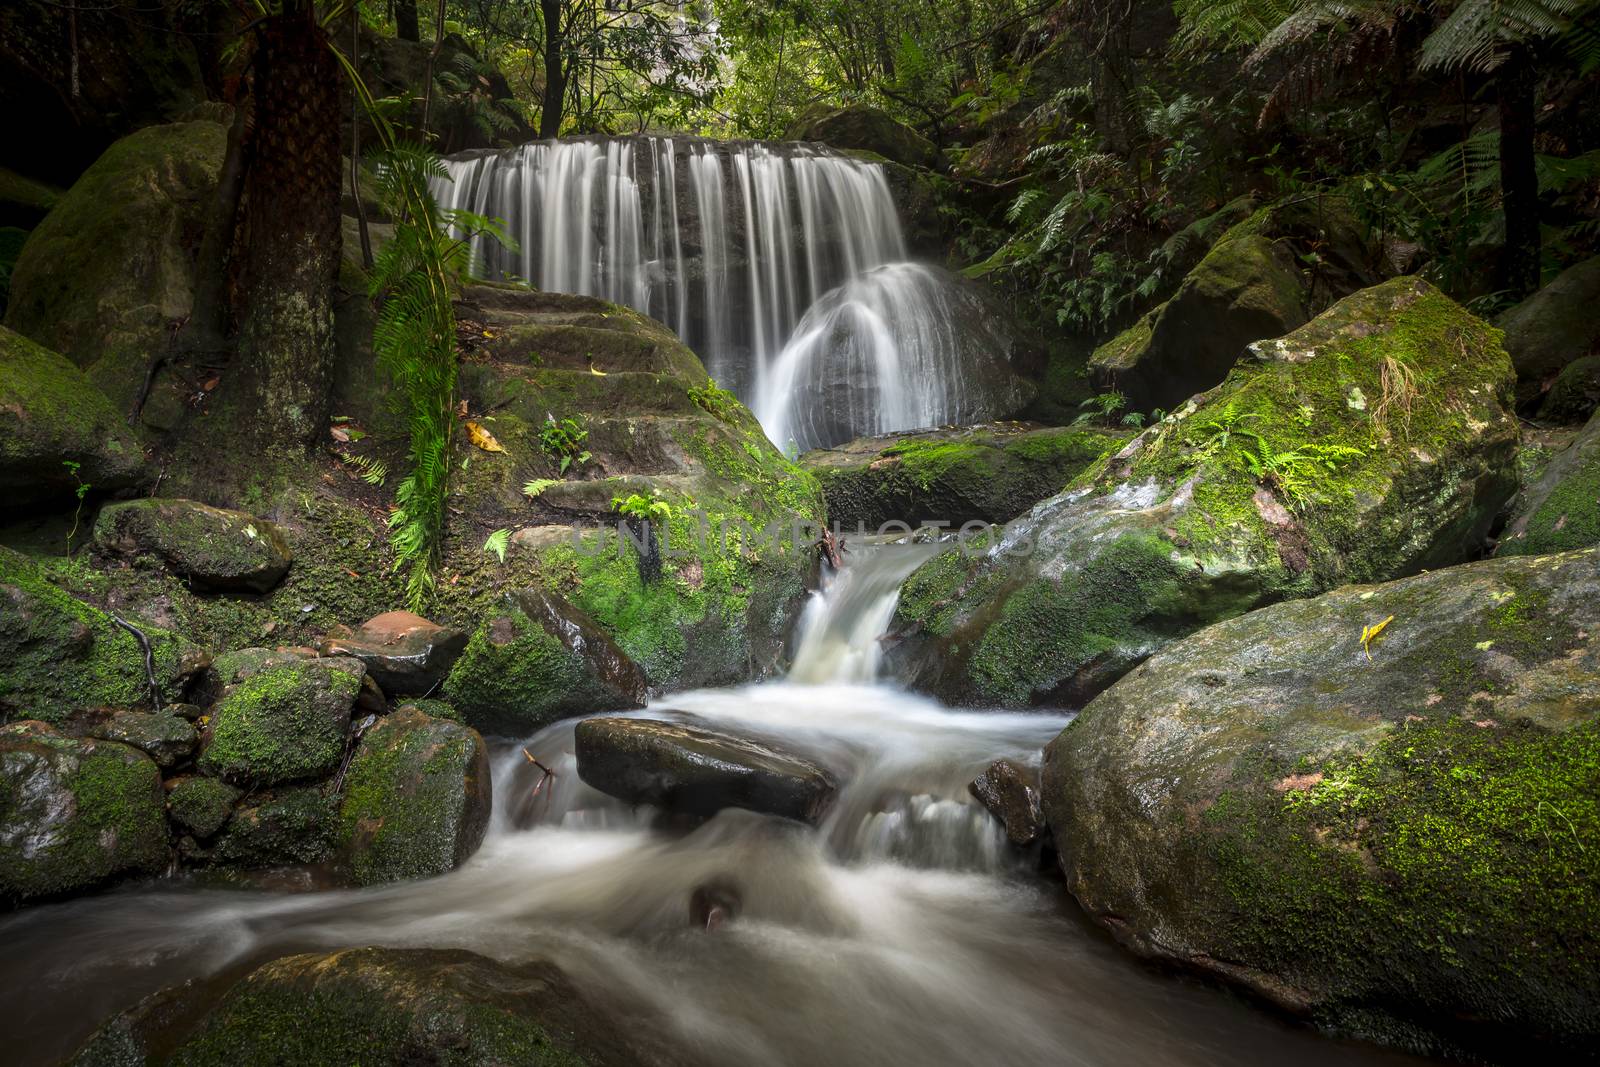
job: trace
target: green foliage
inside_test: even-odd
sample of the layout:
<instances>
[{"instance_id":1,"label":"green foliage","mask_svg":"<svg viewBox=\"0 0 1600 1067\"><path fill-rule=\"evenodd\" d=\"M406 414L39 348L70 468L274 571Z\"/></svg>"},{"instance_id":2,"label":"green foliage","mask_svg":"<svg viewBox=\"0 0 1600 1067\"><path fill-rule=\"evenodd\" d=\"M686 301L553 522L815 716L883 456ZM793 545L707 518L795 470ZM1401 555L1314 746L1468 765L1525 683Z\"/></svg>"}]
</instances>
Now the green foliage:
<instances>
[{"instance_id":1,"label":"green foliage","mask_svg":"<svg viewBox=\"0 0 1600 1067\"><path fill-rule=\"evenodd\" d=\"M624 497L619 495L613 498L612 507L620 514L628 518L648 521L660 525L667 523L672 517L672 509L668 503L660 498L659 489L648 495L634 493Z\"/></svg>"},{"instance_id":2,"label":"green foliage","mask_svg":"<svg viewBox=\"0 0 1600 1067\"><path fill-rule=\"evenodd\" d=\"M1119 391L1113 390L1108 392L1095 395L1083 401L1079 407L1087 409L1074 420L1075 425L1097 421L1109 424L1117 413L1126 408L1126 396ZM1125 417L1123 425L1136 425L1139 423L1129 423Z\"/></svg>"},{"instance_id":3,"label":"green foliage","mask_svg":"<svg viewBox=\"0 0 1600 1067\"><path fill-rule=\"evenodd\" d=\"M492 532L486 540L482 548L485 553L494 555L500 563L504 563L510 537L510 529L502 528Z\"/></svg>"},{"instance_id":4,"label":"green foliage","mask_svg":"<svg viewBox=\"0 0 1600 1067\"><path fill-rule=\"evenodd\" d=\"M735 394L718 386L714 379L708 379L703 385L689 388L688 395L692 402L705 411L721 421L731 423L736 421L739 403Z\"/></svg>"},{"instance_id":5,"label":"green foliage","mask_svg":"<svg viewBox=\"0 0 1600 1067\"><path fill-rule=\"evenodd\" d=\"M572 465L585 463L591 458L591 454L584 446L588 437L588 430L581 416L559 419L547 414L545 423L540 429L538 437L542 448L553 459L558 460L560 473L564 476Z\"/></svg>"}]
</instances>

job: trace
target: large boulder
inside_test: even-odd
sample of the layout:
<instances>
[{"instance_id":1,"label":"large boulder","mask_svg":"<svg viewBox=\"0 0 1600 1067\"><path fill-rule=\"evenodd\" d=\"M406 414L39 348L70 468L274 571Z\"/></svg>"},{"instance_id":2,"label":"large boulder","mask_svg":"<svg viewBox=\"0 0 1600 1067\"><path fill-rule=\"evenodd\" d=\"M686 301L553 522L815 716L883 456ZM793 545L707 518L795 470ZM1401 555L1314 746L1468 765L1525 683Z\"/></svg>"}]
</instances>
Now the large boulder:
<instances>
[{"instance_id":1,"label":"large boulder","mask_svg":"<svg viewBox=\"0 0 1600 1067\"><path fill-rule=\"evenodd\" d=\"M211 838L226 824L243 792L218 779L195 775L182 777L168 784L167 799L167 810L169 818L176 827L202 840Z\"/></svg>"},{"instance_id":2,"label":"large boulder","mask_svg":"<svg viewBox=\"0 0 1600 1067\"><path fill-rule=\"evenodd\" d=\"M1578 359L1600 353L1600 318L1594 311L1600 300L1600 256L1571 266L1543 288L1500 315L1496 322L1506 333L1505 345L1518 372L1518 405L1536 406L1568 364Z\"/></svg>"},{"instance_id":3,"label":"large boulder","mask_svg":"<svg viewBox=\"0 0 1600 1067\"><path fill-rule=\"evenodd\" d=\"M119 411L130 411L144 386L152 359L169 351L173 327L189 316L193 298L195 258L225 149L226 131L218 122L194 121L144 128L116 142L84 173L27 240L13 274L4 324L81 366Z\"/></svg>"},{"instance_id":4,"label":"large boulder","mask_svg":"<svg viewBox=\"0 0 1600 1067\"><path fill-rule=\"evenodd\" d=\"M870 531L896 520L915 527L924 520L944 521L956 528L967 522L1005 523L1063 488L1089 464L1125 442L1128 435L1083 428L1047 428L1024 423L999 423L861 438L836 447L813 450L800 457L800 465L815 474L822 487L830 523L849 530L861 526Z\"/></svg>"},{"instance_id":5,"label":"large boulder","mask_svg":"<svg viewBox=\"0 0 1600 1067\"><path fill-rule=\"evenodd\" d=\"M127 425L104 396L73 363L9 329L0 327L0 488L11 506L71 506L81 486L96 491L123 489L139 484L147 478L143 451Z\"/></svg>"},{"instance_id":6,"label":"large boulder","mask_svg":"<svg viewBox=\"0 0 1600 1067\"><path fill-rule=\"evenodd\" d=\"M1558 374L1545 394L1538 410L1538 419L1559 423L1581 424L1600 407L1600 354L1580 358L1566 365Z\"/></svg>"},{"instance_id":7,"label":"large boulder","mask_svg":"<svg viewBox=\"0 0 1600 1067\"><path fill-rule=\"evenodd\" d=\"M1600 412L1594 415L1572 443L1552 458L1537 479L1520 494L1515 511L1496 549L1497 556L1540 554L1600 544Z\"/></svg>"},{"instance_id":8,"label":"large boulder","mask_svg":"<svg viewBox=\"0 0 1600 1067\"><path fill-rule=\"evenodd\" d=\"M0 546L0 713L6 718L31 718L59 724L75 711L108 707L133 707L149 703L151 674L160 688L163 701L176 699L208 659L201 650L174 634L148 626L139 628L149 643L149 662L137 637L117 624L112 616L76 598L50 582L35 562Z\"/></svg>"},{"instance_id":9,"label":"large boulder","mask_svg":"<svg viewBox=\"0 0 1600 1067\"><path fill-rule=\"evenodd\" d=\"M354 657L365 665L368 673L389 696L428 694L438 689L465 647L468 635L463 631L443 626L410 612L394 611L375 616L354 629L338 627L316 643L317 650L325 655Z\"/></svg>"},{"instance_id":10,"label":"large boulder","mask_svg":"<svg viewBox=\"0 0 1600 1067\"><path fill-rule=\"evenodd\" d=\"M589 786L634 804L648 804L673 812L707 817L725 808L742 808L814 824L824 815L838 786L830 773L811 761L770 744L678 722L621 717L585 719L576 726L575 739L578 775Z\"/></svg>"},{"instance_id":11,"label":"large boulder","mask_svg":"<svg viewBox=\"0 0 1600 1067\"><path fill-rule=\"evenodd\" d=\"M1437 1052L1527 1056L1541 1042L1575 1052L1600 1042L1600 748L1600 555L1586 550L1563 555L1472 563L1377 586L1349 586L1310 600L1280 604L1216 625L1170 645L1093 701L1046 749L1043 798L1069 887L1088 912L1140 953L1213 973L1335 1029Z\"/></svg>"},{"instance_id":12,"label":"large boulder","mask_svg":"<svg viewBox=\"0 0 1600 1067\"><path fill-rule=\"evenodd\" d=\"M1216 388L1196 398L989 541L951 550L923 565L904 586L891 633L888 661L903 678L954 702L981 705L1082 702L1168 640L1274 600L1311 595L1350 581L1379 580L1462 561L1480 553L1499 508L1515 490L1516 423L1510 413L1511 367L1495 331L1422 281L1398 279L1347 298L1289 337L1262 344Z\"/></svg>"},{"instance_id":13,"label":"large boulder","mask_svg":"<svg viewBox=\"0 0 1600 1067\"><path fill-rule=\"evenodd\" d=\"M12 903L88 890L119 876L160 873L167 866L168 852L160 773L154 762L132 747L109 741L65 737L41 722L19 722L0 728L0 897Z\"/></svg>"},{"instance_id":14,"label":"large boulder","mask_svg":"<svg viewBox=\"0 0 1600 1067\"><path fill-rule=\"evenodd\" d=\"M227 815L214 844L209 850L196 850L185 858L222 867L252 870L318 863L333 858L339 839L339 800L315 784L254 792ZM210 798L211 803L219 802L219 796ZM216 813L204 813L214 819Z\"/></svg>"},{"instance_id":15,"label":"large boulder","mask_svg":"<svg viewBox=\"0 0 1600 1067\"><path fill-rule=\"evenodd\" d=\"M144 499L107 505L97 518L94 534L98 547L109 553L131 557L147 555L159 558L176 574L204 590L266 593L276 586L289 569L292 556L282 532L272 523L244 512L218 508L184 499Z\"/></svg>"},{"instance_id":16,"label":"large boulder","mask_svg":"<svg viewBox=\"0 0 1600 1067\"><path fill-rule=\"evenodd\" d=\"M198 741L195 727L188 721L167 709L156 713L127 710L116 711L105 715L91 715L68 724L71 732L126 744L143 752L165 770L186 761L192 754Z\"/></svg>"},{"instance_id":17,"label":"large boulder","mask_svg":"<svg viewBox=\"0 0 1600 1067\"><path fill-rule=\"evenodd\" d=\"M268 786L296 780L319 778L334 772L343 756L352 707L360 691L365 672L358 661L347 659L293 659L254 671L227 691L213 707L198 765L202 772L241 786Z\"/></svg>"},{"instance_id":18,"label":"large boulder","mask_svg":"<svg viewBox=\"0 0 1600 1067\"><path fill-rule=\"evenodd\" d=\"M659 1064L681 1062L654 1038L599 1016L552 965L535 962L508 965L462 950L366 948L291 956L262 965L235 984L209 1014L195 1022L206 993L185 985L154 995L110 1021L69 1061L77 1067L158 1061L176 1067L205 1067L225 1063L260 1063L262 1049L272 1049L272 1063L401 1067L435 1064L457 1067L580 1067L584 1064Z\"/></svg>"},{"instance_id":19,"label":"large boulder","mask_svg":"<svg viewBox=\"0 0 1600 1067\"><path fill-rule=\"evenodd\" d=\"M491 786L487 750L478 732L458 723L432 718L414 706L407 706L384 718L365 732L344 779L340 812L342 844L355 881L363 885L443 874L466 862L482 843L491 810Z\"/></svg>"},{"instance_id":20,"label":"large boulder","mask_svg":"<svg viewBox=\"0 0 1600 1067\"><path fill-rule=\"evenodd\" d=\"M818 104L801 114L785 133L785 140L820 142L835 148L868 151L896 163L915 167L936 168L940 163L939 153L935 145L923 135L874 106L858 104L834 107Z\"/></svg>"}]
</instances>

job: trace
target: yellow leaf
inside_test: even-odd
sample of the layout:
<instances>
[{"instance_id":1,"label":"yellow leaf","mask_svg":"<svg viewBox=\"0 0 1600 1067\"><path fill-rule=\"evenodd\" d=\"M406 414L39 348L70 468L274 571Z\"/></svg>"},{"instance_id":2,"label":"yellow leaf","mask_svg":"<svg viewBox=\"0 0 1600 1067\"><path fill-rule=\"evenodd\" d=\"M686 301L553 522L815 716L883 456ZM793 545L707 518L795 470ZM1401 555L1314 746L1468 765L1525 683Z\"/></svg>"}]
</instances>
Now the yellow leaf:
<instances>
[{"instance_id":1,"label":"yellow leaf","mask_svg":"<svg viewBox=\"0 0 1600 1067\"><path fill-rule=\"evenodd\" d=\"M1361 636L1361 644L1368 659L1372 659L1370 650L1372 641L1378 637L1393 620L1395 616L1391 615L1372 625L1364 626Z\"/></svg>"},{"instance_id":2,"label":"yellow leaf","mask_svg":"<svg viewBox=\"0 0 1600 1067\"><path fill-rule=\"evenodd\" d=\"M471 443L482 451L498 453L506 451L490 432L478 423L471 421L465 423Z\"/></svg>"},{"instance_id":3,"label":"yellow leaf","mask_svg":"<svg viewBox=\"0 0 1600 1067\"><path fill-rule=\"evenodd\" d=\"M591 373L596 376L606 376L606 373L591 364L589 369Z\"/></svg>"}]
</instances>

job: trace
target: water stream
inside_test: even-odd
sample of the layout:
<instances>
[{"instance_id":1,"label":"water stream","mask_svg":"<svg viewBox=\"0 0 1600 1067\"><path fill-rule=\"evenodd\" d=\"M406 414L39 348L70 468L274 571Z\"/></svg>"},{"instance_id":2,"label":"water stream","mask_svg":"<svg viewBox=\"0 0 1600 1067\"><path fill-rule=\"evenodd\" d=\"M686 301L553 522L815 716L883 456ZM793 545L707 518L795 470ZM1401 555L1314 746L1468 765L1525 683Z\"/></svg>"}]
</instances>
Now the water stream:
<instances>
[{"instance_id":1,"label":"water stream","mask_svg":"<svg viewBox=\"0 0 1600 1067\"><path fill-rule=\"evenodd\" d=\"M1041 746L1069 720L1067 714L956 712L876 680L876 648L902 579L928 549L907 546L860 550L806 610L792 677L768 684L674 694L640 715L697 717L725 730L774 739L829 766L844 785L825 822L817 831L746 812L727 810L686 834L656 828L650 811L635 811L585 786L575 774L570 720L495 749L495 816L483 848L463 869L434 879L369 889L295 893L219 891L159 883L19 913L0 921L0 1011L10 1035L6 1061L24 1067L58 1062L105 1016L164 986L296 951L363 945L463 947L502 959L550 958L622 1025L657 1033L694 1063L729 1064L1298 1064L1404 1063L1402 1057L1323 1039L1207 987L1152 972L1133 961L1075 914L1059 885L1039 876L967 793L966 782L998 755L1036 763ZM732 884L742 903L737 918L709 933L689 923L689 896L707 882ZM524 745L558 772L552 787L533 793L536 771L520 754Z\"/></svg>"}]
</instances>

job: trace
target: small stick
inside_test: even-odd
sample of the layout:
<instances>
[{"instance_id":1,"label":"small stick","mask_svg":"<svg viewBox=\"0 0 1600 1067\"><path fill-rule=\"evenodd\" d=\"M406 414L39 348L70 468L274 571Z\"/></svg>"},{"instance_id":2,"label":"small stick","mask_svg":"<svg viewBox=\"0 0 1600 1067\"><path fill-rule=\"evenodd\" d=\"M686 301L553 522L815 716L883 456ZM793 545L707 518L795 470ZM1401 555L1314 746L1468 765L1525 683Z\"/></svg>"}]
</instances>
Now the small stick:
<instances>
[{"instance_id":1,"label":"small stick","mask_svg":"<svg viewBox=\"0 0 1600 1067\"><path fill-rule=\"evenodd\" d=\"M522 753L528 761L537 767L543 772L540 781L533 786L532 795L537 796L547 781L558 776L556 772L545 765L524 747Z\"/></svg>"}]
</instances>

